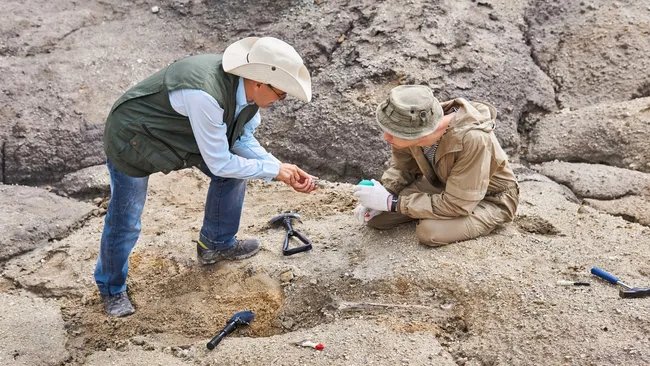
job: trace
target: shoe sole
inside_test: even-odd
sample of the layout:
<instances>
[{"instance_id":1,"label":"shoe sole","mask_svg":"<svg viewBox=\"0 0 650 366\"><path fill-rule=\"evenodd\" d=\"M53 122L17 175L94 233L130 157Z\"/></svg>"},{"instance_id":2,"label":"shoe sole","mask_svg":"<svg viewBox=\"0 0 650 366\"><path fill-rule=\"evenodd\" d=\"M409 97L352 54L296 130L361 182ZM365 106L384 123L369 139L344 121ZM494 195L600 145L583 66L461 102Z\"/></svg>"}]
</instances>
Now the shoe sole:
<instances>
[{"instance_id":1,"label":"shoe sole","mask_svg":"<svg viewBox=\"0 0 650 366\"><path fill-rule=\"evenodd\" d=\"M216 263L217 261L216 259L212 260L206 260L197 255L197 259L200 264L203 265L208 265Z\"/></svg>"},{"instance_id":2,"label":"shoe sole","mask_svg":"<svg viewBox=\"0 0 650 366\"><path fill-rule=\"evenodd\" d=\"M107 315L111 317L125 317L135 313L135 309L131 304L131 307L126 309L122 309L118 311L110 312L104 305L104 310Z\"/></svg>"},{"instance_id":3,"label":"shoe sole","mask_svg":"<svg viewBox=\"0 0 650 366\"><path fill-rule=\"evenodd\" d=\"M197 255L197 258L198 262L203 265L207 265L214 264L220 261L232 261L241 260L249 258L253 256L259 252L261 248L259 245L255 250L238 256L232 257L223 257L217 258L213 260L206 260Z\"/></svg>"},{"instance_id":4,"label":"shoe sole","mask_svg":"<svg viewBox=\"0 0 650 366\"><path fill-rule=\"evenodd\" d=\"M109 313L105 308L106 314L112 317L125 317L131 315L135 313L135 310L128 310L126 311L113 314L114 313Z\"/></svg>"},{"instance_id":5,"label":"shoe sole","mask_svg":"<svg viewBox=\"0 0 650 366\"><path fill-rule=\"evenodd\" d=\"M220 261L237 261L249 258L253 256L259 252L262 247L258 245L258 247L251 251L247 253L239 255L235 257L226 257L224 256L209 260L203 258L199 255L196 256L196 258L200 264L205 265L214 264Z\"/></svg>"}]
</instances>

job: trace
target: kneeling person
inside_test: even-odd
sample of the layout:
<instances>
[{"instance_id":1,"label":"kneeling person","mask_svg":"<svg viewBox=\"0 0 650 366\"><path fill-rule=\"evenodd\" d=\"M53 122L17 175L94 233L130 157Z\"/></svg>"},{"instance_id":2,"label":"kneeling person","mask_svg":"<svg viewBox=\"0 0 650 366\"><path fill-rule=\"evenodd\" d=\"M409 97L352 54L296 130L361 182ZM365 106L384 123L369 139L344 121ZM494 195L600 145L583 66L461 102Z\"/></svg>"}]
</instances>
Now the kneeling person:
<instances>
[{"instance_id":1,"label":"kneeling person","mask_svg":"<svg viewBox=\"0 0 650 366\"><path fill-rule=\"evenodd\" d=\"M494 134L497 112L492 105L482 102L474 102L459 98L440 104L427 86L405 85L392 89L388 100L379 105L376 112L377 122L384 132L383 137L392 145L392 161L390 167L383 175L380 183L373 180L374 186L356 186L354 190L361 203L354 211L361 222L378 229L388 229L405 222L419 220L416 230L419 241L425 245L440 246L489 234L498 226L513 219L519 202L519 187L505 154Z\"/></svg>"}]
</instances>

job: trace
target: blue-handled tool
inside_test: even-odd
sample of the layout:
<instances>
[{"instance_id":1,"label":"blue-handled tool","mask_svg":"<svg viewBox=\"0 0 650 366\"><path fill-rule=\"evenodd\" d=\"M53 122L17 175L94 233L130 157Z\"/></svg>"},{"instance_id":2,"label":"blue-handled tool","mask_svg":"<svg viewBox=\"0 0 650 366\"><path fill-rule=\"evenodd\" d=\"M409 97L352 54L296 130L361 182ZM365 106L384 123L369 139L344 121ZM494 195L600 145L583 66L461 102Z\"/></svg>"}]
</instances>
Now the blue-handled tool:
<instances>
[{"instance_id":1,"label":"blue-handled tool","mask_svg":"<svg viewBox=\"0 0 650 366\"><path fill-rule=\"evenodd\" d=\"M613 284L622 286L626 289L620 289L619 296L623 298L639 298L646 297L650 296L650 288L639 288L633 287L622 282L618 278L607 272L603 270L596 267L591 268L591 273Z\"/></svg>"},{"instance_id":2,"label":"blue-handled tool","mask_svg":"<svg viewBox=\"0 0 650 366\"><path fill-rule=\"evenodd\" d=\"M591 273L615 285L619 285L626 288L627 289L632 289L633 287L626 284L622 282L616 277L609 273L599 268L595 267L591 268Z\"/></svg>"},{"instance_id":3,"label":"blue-handled tool","mask_svg":"<svg viewBox=\"0 0 650 366\"><path fill-rule=\"evenodd\" d=\"M367 186L374 186L374 183L370 180L363 179L365 180L361 180L358 184L358 185Z\"/></svg>"}]
</instances>

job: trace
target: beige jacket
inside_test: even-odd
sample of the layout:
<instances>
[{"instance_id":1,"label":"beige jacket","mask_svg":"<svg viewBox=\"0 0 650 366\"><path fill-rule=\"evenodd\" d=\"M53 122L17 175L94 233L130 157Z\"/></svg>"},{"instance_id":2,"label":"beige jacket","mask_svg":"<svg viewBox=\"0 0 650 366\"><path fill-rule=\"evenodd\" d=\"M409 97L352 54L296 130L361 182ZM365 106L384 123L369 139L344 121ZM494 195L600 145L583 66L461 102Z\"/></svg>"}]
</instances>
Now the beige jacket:
<instances>
[{"instance_id":1,"label":"beige jacket","mask_svg":"<svg viewBox=\"0 0 650 366\"><path fill-rule=\"evenodd\" d=\"M470 102L461 98L442 103L443 110L447 111L455 106L459 109L441 140L435 156L435 163L433 168L424 155L421 147L412 147L404 149L393 148L390 168L382 176L381 182L390 192L397 193L423 175L433 186L443 188L442 194L417 193L399 197L398 212L418 219L445 219L470 215L478 203L484 198L497 203L501 193L514 190L518 200L518 186L505 154L493 132L496 122L497 111L492 105L482 102ZM516 209L510 202L504 208L512 219Z\"/></svg>"}]
</instances>

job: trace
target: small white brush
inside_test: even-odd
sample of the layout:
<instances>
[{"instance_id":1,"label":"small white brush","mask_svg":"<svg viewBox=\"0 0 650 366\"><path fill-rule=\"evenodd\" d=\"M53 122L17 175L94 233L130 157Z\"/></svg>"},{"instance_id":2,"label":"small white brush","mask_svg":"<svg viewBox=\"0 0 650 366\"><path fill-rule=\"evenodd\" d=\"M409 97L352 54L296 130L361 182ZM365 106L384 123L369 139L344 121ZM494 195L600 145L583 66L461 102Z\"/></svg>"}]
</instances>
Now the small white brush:
<instances>
[{"instance_id":1,"label":"small white brush","mask_svg":"<svg viewBox=\"0 0 650 366\"><path fill-rule=\"evenodd\" d=\"M308 340L301 340L303 341L296 342L296 345L304 347L309 347L313 348L317 350L322 350L324 349L324 345L320 343L315 343Z\"/></svg>"}]
</instances>

